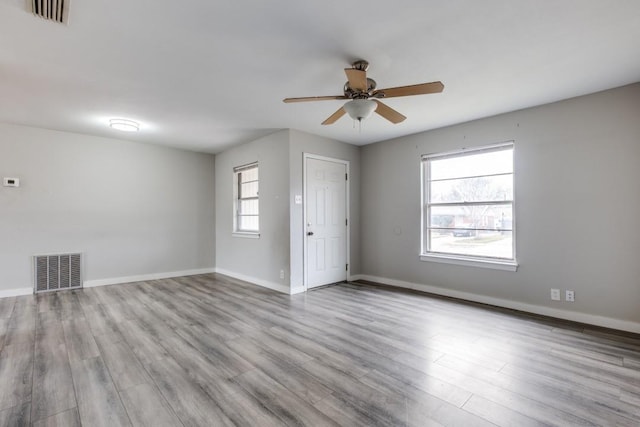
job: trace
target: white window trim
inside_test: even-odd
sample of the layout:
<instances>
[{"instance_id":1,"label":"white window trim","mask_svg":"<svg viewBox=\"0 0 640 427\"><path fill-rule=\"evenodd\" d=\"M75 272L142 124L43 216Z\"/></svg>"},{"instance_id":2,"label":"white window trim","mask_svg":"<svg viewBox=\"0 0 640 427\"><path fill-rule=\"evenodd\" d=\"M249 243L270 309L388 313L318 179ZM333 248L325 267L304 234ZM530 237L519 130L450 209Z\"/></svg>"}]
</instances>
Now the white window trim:
<instances>
[{"instance_id":1,"label":"white window trim","mask_svg":"<svg viewBox=\"0 0 640 427\"><path fill-rule=\"evenodd\" d=\"M232 235L233 237L254 239L260 238L260 231L253 231L239 230L238 227L238 173L244 170L255 167L259 168L258 161L239 166L233 168L233 214Z\"/></svg>"},{"instance_id":2,"label":"white window trim","mask_svg":"<svg viewBox=\"0 0 640 427\"><path fill-rule=\"evenodd\" d=\"M516 261L498 259L492 260L485 258L469 258L459 255L447 254L429 253L427 254L420 254L420 260L422 261L435 262L447 264L452 264L466 266L484 268L517 272L518 265Z\"/></svg>"},{"instance_id":3,"label":"white window trim","mask_svg":"<svg viewBox=\"0 0 640 427\"><path fill-rule=\"evenodd\" d=\"M428 199L428 190L425 181L425 169L424 162L429 159L436 158L442 158L458 156L463 153L479 153L483 151L488 151L510 146L515 151L515 146L514 141L507 141L507 142L474 148L465 148L458 150L448 152L427 154L421 156L420 167L421 191L421 253L419 257L421 261L434 262L457 265L492 269L516 272L519 265L516 256L516 248L515 187L514 185L512 207L514 213L512 223L512 247L513 259L495 258L433 252L428 252L425 234L425 222L426 218L425 205ZM515 169L513 175L515 182Z\"/></svg>"},{"instance_id":4,"label":"white window trim","mask_svg":"<svg viewBox=\"0 0 640 427\"><path fill-rule=\"evenodd\" d=\"M233 237L245 238L252 239L258 239L260 238L260 234L259 232L255 232L233 231L232 234Z\"/></svg>"}]
</instances>

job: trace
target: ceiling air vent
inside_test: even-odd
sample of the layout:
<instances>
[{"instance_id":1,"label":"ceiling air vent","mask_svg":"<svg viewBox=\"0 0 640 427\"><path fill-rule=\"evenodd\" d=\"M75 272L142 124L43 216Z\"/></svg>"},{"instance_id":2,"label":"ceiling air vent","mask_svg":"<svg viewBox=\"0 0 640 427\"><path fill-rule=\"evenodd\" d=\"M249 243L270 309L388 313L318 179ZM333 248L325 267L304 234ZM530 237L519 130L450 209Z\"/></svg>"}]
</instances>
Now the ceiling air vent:
<instances>
[{"instance_id":1,"label":"ceiling air vent","mask_svg":"<svg viewBox=\"0 0 640 427\"><path fill-rule=\"evenodd\" d=\"M33 14L42 18L53 21L66 24L68 23L69 5L70 0L29 0Z\"/></svg>"}]
</instances>

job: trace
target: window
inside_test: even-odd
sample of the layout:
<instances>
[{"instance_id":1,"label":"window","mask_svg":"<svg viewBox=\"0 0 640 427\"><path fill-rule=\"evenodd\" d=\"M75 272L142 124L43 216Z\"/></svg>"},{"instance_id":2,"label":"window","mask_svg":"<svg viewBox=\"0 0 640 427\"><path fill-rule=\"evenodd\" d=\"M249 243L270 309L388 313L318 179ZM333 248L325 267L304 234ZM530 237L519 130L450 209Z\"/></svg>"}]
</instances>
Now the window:
<instances>
[{"instance_id":1,"label":"window","mask_svg":"<svg viewBox=\"0 0 640 427\"><path fill-rule=\"evenodd\" d=\"M258 193L259 187L259 175L258 162L234 168L234 232L239 233L245 233L257 235L259 231L259 197Z\"/></svg>"},{"instance_id":2,"label":"window","mask_svg":"<svg viewBox=\"0 0 640 427\"><path fill-rule=\"evenodd\" d=\"M476 149L471 149L450 153L424 155L422 159L423 194L422 260L438 261L505 269L515 271L514 200L513 142Z\"/></svg>"}]
</instances>

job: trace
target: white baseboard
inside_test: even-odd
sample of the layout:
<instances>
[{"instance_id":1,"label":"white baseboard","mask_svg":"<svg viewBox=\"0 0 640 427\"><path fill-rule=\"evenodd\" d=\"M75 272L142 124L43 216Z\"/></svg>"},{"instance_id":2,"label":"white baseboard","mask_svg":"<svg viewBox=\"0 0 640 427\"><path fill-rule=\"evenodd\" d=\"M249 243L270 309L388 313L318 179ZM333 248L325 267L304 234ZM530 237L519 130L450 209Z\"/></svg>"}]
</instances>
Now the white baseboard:
<instances>
[{"instance_id":1,"label":"white baseboard","mask_svg":"<svg viewBox=\"0 0 640 427\"><path fill-rule=\"evenodd\" d=\"M25 288L20 288L5 290L0 290L0 298L5 298L10 297L21 296L30 295L34 293L34 291L33 287L29 287Z\"/></svg>"},{"instance_id":2,"label":"white baseboard","mask_svg":"<svg viewBox=\"0 0 640 427\"><path fill-rule=\"evenodd\" d=\"M304 286L297 286L299 287L291 288L290 290L290 294L293 295L306 292Z\"/></svg>"},{"instance_id":3,"label":"white baseboard","mask_svg":"<svg viewBox=\"0 0 640 427\"><path fill-rule=\"evenodd\" d=\"M290 288L285 285L249 276L224 269L216 268L216 273L224 275L253 284L259 286L278 291L286 294L290 294Z\"/></svg>"},{"instance_id":4,"label":"white baseboard","mask_svg":"<svg viewBox=\"0 0 640 427\"><path fill-rule=\"evenodd\" d=\"M155 280L178 277L212 273L216 272L216 268L207 268L203 269L198 269L179 271L147 274L141 275L123 277L91 280L84 281L83 286L87 288L136 282Z\"/></svg>"},{"instance_id":5,"label":"white baseboard","mask_svg":"<svg viewBox=\"0 0 640 427\"><path fill-rule=\"evenodd\" d=\"M449 297L511 309L567 320L613 329L635 333L640 333L640 323L584 313L571 311L508 300L453 290L422 284L368 275L354 275L349 280L363 280L386 285L416 290Z\"/></svg>"}]
</instances>

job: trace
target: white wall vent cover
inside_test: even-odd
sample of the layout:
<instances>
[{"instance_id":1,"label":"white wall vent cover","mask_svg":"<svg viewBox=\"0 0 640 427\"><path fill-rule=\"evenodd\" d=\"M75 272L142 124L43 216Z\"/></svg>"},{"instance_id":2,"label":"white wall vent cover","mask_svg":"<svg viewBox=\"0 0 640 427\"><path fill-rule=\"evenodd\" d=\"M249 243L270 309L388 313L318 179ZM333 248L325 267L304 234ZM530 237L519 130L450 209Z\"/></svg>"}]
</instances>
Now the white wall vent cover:
<instances>
[{"instance_id":1,"label":"white wall vent cover","mask_svg":"<svg viewBox=\"0 0 640 427\"><path fill-rule=\"evenodd\" d=\"M42 18L60 23L68 24L69 6L70 0L27 0L33 14Z\"/></svg>"},{"instance_id":2,"label":"white wall vent cover","mask_svg":"<svg viewBox=\"0 0 640 427\"><path fill-rule=\"evenodd\" d=\"M83 283L82 279L81 258L81 253L73 253L71 254L39 255L34 256L34 278L35 282L34 287L36 293L69 289L81 288Z\"/></svg>"}]
</instances>

